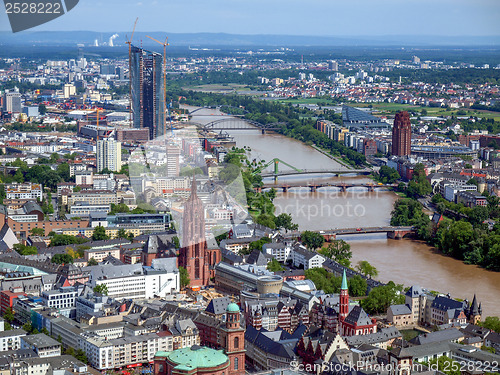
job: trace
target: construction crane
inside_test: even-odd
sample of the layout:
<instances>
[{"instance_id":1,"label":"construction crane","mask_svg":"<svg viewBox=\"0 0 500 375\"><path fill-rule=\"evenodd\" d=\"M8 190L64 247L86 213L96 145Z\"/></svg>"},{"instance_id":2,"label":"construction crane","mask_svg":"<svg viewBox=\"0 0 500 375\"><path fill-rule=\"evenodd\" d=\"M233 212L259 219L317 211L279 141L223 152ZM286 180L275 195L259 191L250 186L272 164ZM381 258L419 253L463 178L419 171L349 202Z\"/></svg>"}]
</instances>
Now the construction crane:
<instances>
[{"instance_id":1,"label":"construction crane","mask_svg":"<svg viewBox=\"0 0 500 375\"><path fill-rule=\"evenodd\" d=\"M147 37L154 41L163 46L163 81L164 85L163 90L163 101L164 121L163 119L164 125L164 136L166 137L167 130L166 125L167 108L166 105L166 46L168 46L169 45L168 40L168 35L166 38L164 42L163 43L154 38L150 36L145 36Z\"/></svg>"},{"instance_id":2,"label":"construction crane","mask_svg":"<svg viewBox=\"0 0 500 375\"><path fill-rule=\"evenodd\" d=\"M135 21L132 33L130 38L129 40L127 35L126 38L126 44L128 44L129 48L129 96L130 100L129 111L129 121L131 128L132 126L132 73L131 75L132 68L131 63L132 65L131 58L131 48L133 37L138 20L138 16Z\"/></svg>"}]
</instances>

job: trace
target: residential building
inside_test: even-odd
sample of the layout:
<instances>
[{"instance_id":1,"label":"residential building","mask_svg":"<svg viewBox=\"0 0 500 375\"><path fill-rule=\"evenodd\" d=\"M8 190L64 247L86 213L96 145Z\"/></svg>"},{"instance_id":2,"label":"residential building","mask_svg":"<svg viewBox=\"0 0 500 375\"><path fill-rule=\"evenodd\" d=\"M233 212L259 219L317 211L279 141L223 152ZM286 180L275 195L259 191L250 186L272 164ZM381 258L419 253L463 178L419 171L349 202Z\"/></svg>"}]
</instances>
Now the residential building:
<instances>
[{"instance_id":1,"label":"residential building","mask_svg":"<svg viewBox=\"0 0 500 375\"><path fill-rule=\"evenodd\" d=\"M0 351L16 350L21 349L21 339L27 335L27 332L22 329L15 329L11 330L5 331L0 331Z\"/></svg>"},{"instance_id":2,"label":"residential building","mask_svg":"<svg viewBox=\"0 0 500 375\"><path fill-rule=\"evenodd\" d=\"M307 250L305 247L299 244L295 244L292 248L291 252L292 254L292 262L295 267L301 267L306 270L313 268L321 267L326 258L318 253Z\"/></svg>"},{"instance_id":3,"label":"residential building","mask_svg":"<svg viewBox=\"0 0 500 375\"><path fill-rule=\"evenodd\" d=\"M121 170L122 165L121 154L121 143L116 141L114 138L109 137L97 141L97 149L96 153L97 167L97 172L100 172L106 169L113 172L117 172Z\"/></svg>"},{"instance_id":4,"label":"residential building","mask_svg":"<svg viewBox=\"0 0 500 375\"><path fill-rule=\"evenodd\" d=\"M46 335L46 334L41 333L39 334L24 336L21 339L21 349L31 349L35 351L37 355L41 358L45 358L59 356L61 355L61 343Z\"/></svg>"}]
</instances>

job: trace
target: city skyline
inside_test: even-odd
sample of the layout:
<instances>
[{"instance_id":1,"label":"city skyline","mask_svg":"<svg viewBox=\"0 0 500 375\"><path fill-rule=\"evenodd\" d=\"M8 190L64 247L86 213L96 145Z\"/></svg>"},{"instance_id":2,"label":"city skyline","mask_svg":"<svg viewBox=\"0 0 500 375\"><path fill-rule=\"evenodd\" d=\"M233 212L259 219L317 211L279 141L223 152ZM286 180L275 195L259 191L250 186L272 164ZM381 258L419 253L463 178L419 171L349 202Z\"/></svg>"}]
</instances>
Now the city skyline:
<instances>
[{"instance_id":1,"label":"city skyline","mask_svg":"<svg viewBox=\"0 0 500 375\"><path fill-rule=\"evenodd\" d=\"M447 36L493 36L500 35L500 27L497 21L500 15L500 4L492 0L481 0L476 2L443 0L436 2L426 0L415 1L383 0L376 3L368 0L359 0L351 2L328 2L321 0L305 3L294 0L286 3L281 0L266 2L259 0L251 3L241 1L236 3L225 0L215 0L208 4L199 0L194 0L188 3L176 1L165 3L155 1L109 1L105 3L94 0L81 2L70 12L52 21L32 29L30 31L59 31L84 30L105 32L120 31L125 32L132 28L134 18L139 17L137 31L156 31L189 33L208 32L251 35L264 34L318 36L387 36L407 35L430 36L436 35ZM10 31L6 13L0 13L0 31Z\"/></svg>"}]
</instances>

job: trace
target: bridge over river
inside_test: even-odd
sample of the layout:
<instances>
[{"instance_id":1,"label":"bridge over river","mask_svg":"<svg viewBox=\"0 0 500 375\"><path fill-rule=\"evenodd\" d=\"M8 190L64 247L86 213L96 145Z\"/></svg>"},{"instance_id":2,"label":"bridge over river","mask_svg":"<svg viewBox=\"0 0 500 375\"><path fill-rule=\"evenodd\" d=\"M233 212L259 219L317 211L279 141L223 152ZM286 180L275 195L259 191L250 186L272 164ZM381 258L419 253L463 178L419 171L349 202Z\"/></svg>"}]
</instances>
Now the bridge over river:
<instances>
[{"instance_id":1,"label":"bridge over river","mask_svg":"<svg viewBox=\"0 0 500 375\"><path fill-rule=\"evenodd\" d=\"M370 227L348 228L337 229L327 230L318 230L314 232L321 234L327 242L334 240L340 235L355 235L377 233L387 233L387 237L393 239L401 239L405 236L415 231L414 227L410 226L383 226L381 227ZM285 236L288 237L300 237L301 232L297 231L288 232Z\"/></svg>"},{"instance_id":2,"label":"bridge over river","mask_svg":"<svg viewBox=\"0 0 500 375\"><path fill-rule=\"evenodd\" d=\"M290 189L295 188L309 188L311 192L316 192L318 189L326 187L333 187L340 188L341 191L344 192L351 188L366 188L370 192L374 191L377 188L395 188L399 185L395 184L375 184L369 183L361 184L338 182L333 182L326 181L322 182L310 182L288 183L264 183L262 187L256 188L256 191L260 192L264 189L270 189L272 188L286 192Z\"/></svg>"}]
</instances>

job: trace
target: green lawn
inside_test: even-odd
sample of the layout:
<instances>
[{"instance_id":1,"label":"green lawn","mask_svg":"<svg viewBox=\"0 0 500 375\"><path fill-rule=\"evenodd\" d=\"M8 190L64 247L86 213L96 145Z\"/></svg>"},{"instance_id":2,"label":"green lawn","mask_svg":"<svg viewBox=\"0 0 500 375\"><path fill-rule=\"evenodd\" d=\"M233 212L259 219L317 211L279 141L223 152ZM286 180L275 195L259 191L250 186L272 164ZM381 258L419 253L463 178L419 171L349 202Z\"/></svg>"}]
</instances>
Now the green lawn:
<instances>
[{"instance_id":1,"label":"green lawn","mask_svg":"<svg viewBox=\"0 0 500 375\"><path fill-rule=\"evenodd\" d=\"M408 341L418 336L423 333L423 332L413 329L409 329L407 330L400 330L404 340L407 341Z\"/></svg>"}]
</instances>

